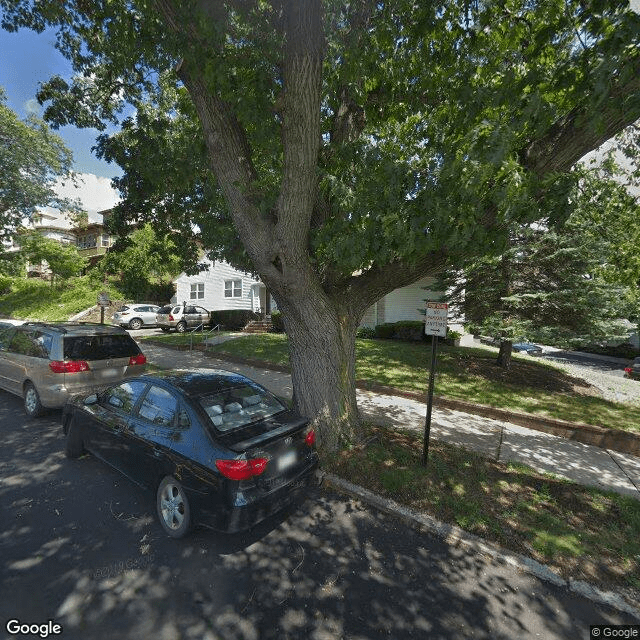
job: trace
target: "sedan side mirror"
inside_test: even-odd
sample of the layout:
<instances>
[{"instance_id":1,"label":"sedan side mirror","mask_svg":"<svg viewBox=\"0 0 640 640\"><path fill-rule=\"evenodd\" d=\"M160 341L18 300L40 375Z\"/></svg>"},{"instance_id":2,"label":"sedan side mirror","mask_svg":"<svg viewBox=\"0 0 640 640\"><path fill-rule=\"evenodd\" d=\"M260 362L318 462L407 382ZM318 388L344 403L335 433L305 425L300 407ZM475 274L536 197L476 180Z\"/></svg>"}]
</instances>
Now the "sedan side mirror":
<instances>
[{"instance_id":1,"label":"sedan side mirror","mask_svg":"<svg viewBox=\"0 0 640 640\"><path fill-rule=\"evenodd\" d=\"M187 411L181 411L178 415L178 424L179 428L186 428L190 427L191 423L187 413L185 412Z\"/></svg>"},{"instance_id":2,"label":"sedan side mirror","mask_svg":"<svg viewBox=\"0 0 640 640\"><path fill-rule=\"evenodd\" d=\"M92 394L83 399L83 404L86 405L92 405L97 403L98 402L98 398L97 394Z\"/></svg>"}]
</instances>

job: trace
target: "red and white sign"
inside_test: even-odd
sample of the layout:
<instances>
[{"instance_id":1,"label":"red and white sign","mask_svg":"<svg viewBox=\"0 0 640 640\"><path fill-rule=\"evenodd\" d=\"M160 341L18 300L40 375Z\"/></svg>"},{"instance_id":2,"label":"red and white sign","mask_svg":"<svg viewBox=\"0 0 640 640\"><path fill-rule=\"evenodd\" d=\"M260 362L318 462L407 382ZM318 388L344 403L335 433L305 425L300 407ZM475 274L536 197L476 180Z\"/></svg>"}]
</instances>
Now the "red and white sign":
<instances>
[{"instance_id":1,"label":"red and white sign","mask_svg":"<svg viewBox=\"0 0 640 640\"><path fill-rule=\"evenodd\" d=\"M446 337L447 329L448 304L444 303L431 302L427 302L426 306L425 323L425 334L442 337Z\"/></svg>"}]
</instances>

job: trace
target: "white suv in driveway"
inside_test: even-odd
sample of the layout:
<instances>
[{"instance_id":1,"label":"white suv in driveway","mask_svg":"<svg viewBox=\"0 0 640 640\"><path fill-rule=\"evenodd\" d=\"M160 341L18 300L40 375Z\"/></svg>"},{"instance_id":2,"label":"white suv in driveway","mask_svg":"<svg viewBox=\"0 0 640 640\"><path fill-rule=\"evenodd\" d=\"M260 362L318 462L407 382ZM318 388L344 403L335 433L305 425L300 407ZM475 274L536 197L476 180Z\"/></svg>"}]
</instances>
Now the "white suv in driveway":
<instances>
[{"instance_id":1,"label":"white suv in driveway","mask_svg":"<svg viewBox=\"0 0 640 640\"><path fill-rule=\"evenodd\" d=\"M134 330L142 328L144 326L156 326L156 314L160 308L156 305L144 304L125 304L113 315L112 320L114 324Z\"/></svg>"},{"instance_id":2,"label":"white suv in driveway","mask_svg":"<svg viewBox=\"0 0 640 640\"><path fill-rule=\"evenodd\" d=\"M156 315L156 324L162 331L167 332L174 328L177 332L183 332L191 328L195 328L202 324L205 328L210 324L210 312L202 307L190 304L182 305L168 305L161 308Z\"/></svg>"}]
</instances>

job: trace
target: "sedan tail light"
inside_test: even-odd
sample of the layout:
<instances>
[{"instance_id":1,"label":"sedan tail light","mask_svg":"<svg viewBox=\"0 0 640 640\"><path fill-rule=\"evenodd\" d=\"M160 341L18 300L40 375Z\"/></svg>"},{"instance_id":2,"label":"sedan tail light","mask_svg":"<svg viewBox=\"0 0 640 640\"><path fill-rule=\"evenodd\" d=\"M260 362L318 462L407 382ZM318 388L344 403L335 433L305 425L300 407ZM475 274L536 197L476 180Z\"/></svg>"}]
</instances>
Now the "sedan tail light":
<instances>
[{"instance_id":1,"label":"sedan tail light","mask_svg":"<svg viewBox=\"0 0 640 640\"><path fill-rule=\"evenodd\" d=\"M129 366L138 365L142 365L146 364L146 357L141 353L134 356L131 356L129 362Z\"/></svg>"},{"instance_id":2,"label":"sedan tail light","mask_svg":"<svg viewBox=\"0 0 640 640\"><path fill-rule=\"evenodd\" d=\"M314 445L316 441L316 436L315 432L312 428L307 434L305 438L305 444L310 447Z\"/></svg>"},{"instance_id":3,"label":"sedan tail light","mask_svg":"<svg viewBox=\"0 0 640 640\"><path fill-rule=\"evenodd\" d=\"M265 457L247 460L224 460L222 459L216 460L216 466L223 476L232 480L245 480L261 474L265 471L268 461Z\"/></svg>"},{"instance_id":4,"label":"sedan tail light","mask_svg":"<svg viewBox=\"0 0 640 640\"><path fill-rule=\"evenodd\" d=\"M85 361L52 361L48 363L51 371L55 373L76 373L89 370L89 364Z\"/></svg>"}]
</instances>

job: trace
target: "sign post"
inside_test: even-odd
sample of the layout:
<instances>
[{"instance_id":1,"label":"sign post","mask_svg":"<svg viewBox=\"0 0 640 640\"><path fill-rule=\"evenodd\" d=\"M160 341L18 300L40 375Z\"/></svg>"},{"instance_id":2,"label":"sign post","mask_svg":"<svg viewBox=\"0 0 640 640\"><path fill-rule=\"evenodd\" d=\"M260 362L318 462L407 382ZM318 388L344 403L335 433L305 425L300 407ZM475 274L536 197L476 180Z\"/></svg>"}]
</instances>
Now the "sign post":
<instances>
[{"instance_id":1,"label":"sign post","mask_svg":"<svg viewBox=\"0 0 640 640\"><path fill-rule=\"evenodd\" d=\"M97 304L100 306L101 315L100 324L104 324L104 317L105 307L110 305L110 301L108 293L104 291L98 294Z\"/></svg>"},{"instance_id":2,"label":"sign post","mask_svg":"<svg viewBox=\"0 0 640 640\"><path fill-rule=\"evenodd\" d=\"M423 453L422 464L427 466L433 397L438 337L446 337L447 327L448 305L445 303L427 302L425 318L425 334L431 336L432 344L432 351L427 403L427 411L425 423Z\"/></svg>"}]
</instances>

